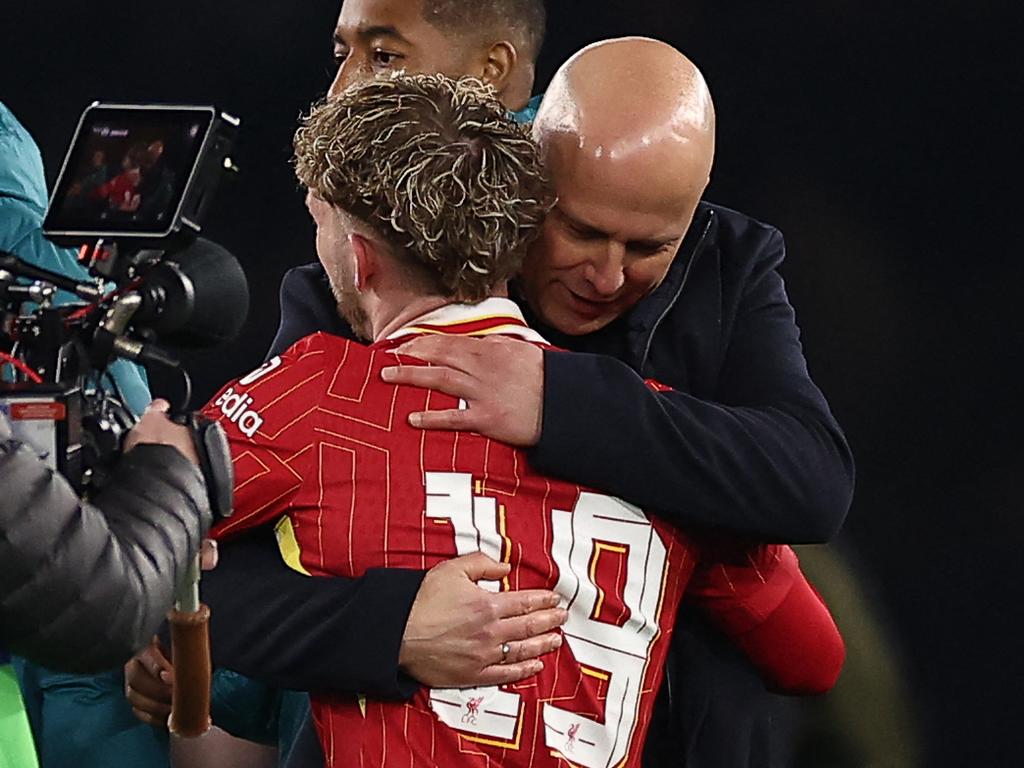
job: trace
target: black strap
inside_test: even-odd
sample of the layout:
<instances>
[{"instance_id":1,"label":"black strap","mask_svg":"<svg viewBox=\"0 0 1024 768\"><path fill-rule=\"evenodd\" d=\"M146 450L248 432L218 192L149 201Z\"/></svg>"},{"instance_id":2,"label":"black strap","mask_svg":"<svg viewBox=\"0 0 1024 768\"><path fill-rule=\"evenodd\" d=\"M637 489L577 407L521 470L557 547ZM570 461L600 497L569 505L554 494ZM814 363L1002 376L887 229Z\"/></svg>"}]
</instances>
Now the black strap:
<instances>
[{"instance_id":1,"label":"black strap","mask_svg":"<svg viewBox=\"0 0 1024 768\"><path fill-rule=\"evenodd\" d=\"M214 521L228 517L233 513L233 496L234 478L233 465L227 436L221 424L199 414L192 414L187 423L192 432L193 439L200 461L200 468L207 486Z\"/></svg>"}]
</instances>

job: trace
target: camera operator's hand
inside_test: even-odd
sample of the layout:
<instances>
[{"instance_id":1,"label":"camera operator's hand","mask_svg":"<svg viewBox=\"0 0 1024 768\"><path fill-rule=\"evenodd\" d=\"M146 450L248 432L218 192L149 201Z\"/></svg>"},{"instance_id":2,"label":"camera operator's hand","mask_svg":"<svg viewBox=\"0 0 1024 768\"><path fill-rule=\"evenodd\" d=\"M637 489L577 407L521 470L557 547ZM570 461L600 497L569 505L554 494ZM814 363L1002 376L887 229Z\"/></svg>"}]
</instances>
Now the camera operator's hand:
<instances>
[{"instance_id":1,"label":"camera operator's hand","mask_svg":"<svg viewBox=\"0 0 1024 768\"><path fill-rule=\"evenodd\" d=\"M199 465L199 458L196 451L191 432L187 427L172 422L166 415L170 408L169 402L158 398L150 404L139 421L126 437L124 447L126 453L139 444L160 444L175 447L194 464Z\"/></svg>"}]
</instances>

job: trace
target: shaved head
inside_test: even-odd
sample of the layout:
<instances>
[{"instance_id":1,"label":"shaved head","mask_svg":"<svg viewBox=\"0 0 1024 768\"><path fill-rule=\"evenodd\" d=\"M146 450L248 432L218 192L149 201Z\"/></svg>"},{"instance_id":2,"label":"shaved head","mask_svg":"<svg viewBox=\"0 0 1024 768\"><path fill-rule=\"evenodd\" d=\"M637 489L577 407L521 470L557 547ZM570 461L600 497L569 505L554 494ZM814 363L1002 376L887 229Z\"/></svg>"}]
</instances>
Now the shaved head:
<instances>
[{"instance_id":1,"label":"shaved head","mask_svg":"<svg viewBox=\"0 0 1024 768\"><path fill-rule=\"evenodd\" d=\"M637 162L654 167L687 171L683 177L676 176L674 186L683 180L704 187L710 174L714 153L715 114L711 96L701 72L682 53L662 42L645 38L624 38L592 44L572 57L555 75L534 124L534 137L545 147L556 141L566 141L573 146L576 161Z\"/></svg>"},{"instance_id":2,"label":"shaved head","mask_svg":"<svg viewBox=\"0 0 1024 768\"><path fill-rule=\"evenodd\" d=\"M559 200L524 270L523 285L529 301L546 322L569 334L592 333L623 314L661 283L690 224L697 205L709 181L716 146L714 105L702 74L690 60L668 44L645 38L622 38L594 44L577 53L555 74L534 123L533 134L543 151Z\"/></svg>"}]
</instances>

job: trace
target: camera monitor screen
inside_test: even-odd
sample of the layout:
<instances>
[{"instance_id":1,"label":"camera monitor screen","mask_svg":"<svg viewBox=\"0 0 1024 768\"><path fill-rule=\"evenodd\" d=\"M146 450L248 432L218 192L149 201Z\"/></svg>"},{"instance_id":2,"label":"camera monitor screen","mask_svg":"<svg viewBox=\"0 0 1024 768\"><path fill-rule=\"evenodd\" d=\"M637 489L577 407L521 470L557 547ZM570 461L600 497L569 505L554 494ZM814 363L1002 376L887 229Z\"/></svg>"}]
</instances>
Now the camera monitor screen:
<instances>
[{"instance_id":1,"label":"camera monitor screen","mask_svg":"<svg viewBox=\"0 0 1024 768\"><path fill-rule=\"evenodd\" d=\"M59 178L44 224L44 232L49 233L107 236L114 234L145 236L165 233L173 226L189 181L216 113L214 109L206 107L137 107L93 105L84 113Z\"/></svg>"}]
</instances>

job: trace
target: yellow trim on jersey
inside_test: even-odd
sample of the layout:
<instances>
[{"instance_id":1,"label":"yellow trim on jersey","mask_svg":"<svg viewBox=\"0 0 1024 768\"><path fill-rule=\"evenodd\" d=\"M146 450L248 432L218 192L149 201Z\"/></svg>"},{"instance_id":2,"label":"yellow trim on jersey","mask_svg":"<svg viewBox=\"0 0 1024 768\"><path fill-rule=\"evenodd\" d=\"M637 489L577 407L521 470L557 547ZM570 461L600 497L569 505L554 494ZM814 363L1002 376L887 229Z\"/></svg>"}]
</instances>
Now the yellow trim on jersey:
<instances>
[{"instance_id":1,"label":"yellow trim on jersey","mask_svg":"<svg viewBox=\"0 0 1024 768\"><path fill-rule=\"evenodd\" d=\"M465 319L458 319L447 321L432 321L427 324L441 327L451 326L502 318L508 318L511 316L506 312L496 313L478 315L469 317Z\"/></svg>"},{"instance_id":2,"label":"yellow trim on jersey","mask_svg":"<svg viewBox=\"0 0 1024 768\"><path fill-rule=\"evenodd\" d=\"M389 339L397 339L409 335L455 335L475 337L480 336L507 334L518 335L531 338L536 337L538 341L542 341L537 333L529 328L516 323L510 323L457 334L452 334L444 330L420 326L407 326L389 337ZM463 325L463 322L447 324L448 326ZM464 321L467 324L474 321Z\"/></svg>"},{"instance_id":3,"label":"yellow trim on jersey","mask_svg":"<svg viewBox=\"0 0 1024 768\"><path fill-rule=\"evenodd\" d=\"M287 566L300 573L307 576L311 575L303 566L301 560L301 550L297 540L292 522L288 516L284 516L279 520L274 529L277 542L282 558Z\"/></svg>"},{"instance_id":4,"label":"yellow trim on jersey","mask_svg":"<svg viewBox=\"0 0 1024 768\"><path fill-rule=\"evenodd\" d=\"M596 572L598 561L602 553L606 551L617 554L624 554L628 551L626 547L619 545L613 545L602 542L596 542L590 565L589 572L591 581L597 589L598 595L595 607L591 616L591 620L599 620L605 597L604 589L597 583Z\"/></svg>"},{"instance_id":5,"label":"yellow trim on jersey","mask_svg":"<svg viewBox=\"0 0 1024 768\"><path fill-rule=\"evenodd\" d=\"M525 709L525 702L522 702L517 717L517 725L514 741L510 742L469 735L465 732L461 731L456 731L461 738L470 742L512 750L519 750L521 747L521 738L522 734Z\"/></svg>"},{"instance_id":6,"label":"yellow trim on jersey","mask_svg":"<svg viewBox=\"0 0 1024 768\"><path fill-rule=\"evenodd\" d=\"M498 504L498 531L503 541L503 553L502 562L506 563L510 563L513 544L506 531L506 509L504 505ZM511 591L510 581L508 575L502 579L505 591Z\"/></svg>"}]
</instances>

